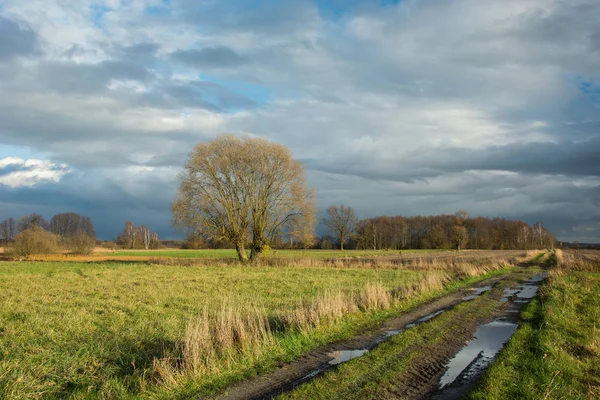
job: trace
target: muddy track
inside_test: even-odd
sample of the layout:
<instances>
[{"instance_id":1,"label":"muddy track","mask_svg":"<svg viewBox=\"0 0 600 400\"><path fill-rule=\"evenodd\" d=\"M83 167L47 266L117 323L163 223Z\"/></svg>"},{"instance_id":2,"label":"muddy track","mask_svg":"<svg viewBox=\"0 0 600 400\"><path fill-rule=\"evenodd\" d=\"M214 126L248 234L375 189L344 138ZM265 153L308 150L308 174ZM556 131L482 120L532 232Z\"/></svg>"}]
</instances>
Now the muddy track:
<instances>
[{"instance_id":1,"label":"muddy track","mask_svg":"<svg viewBox=\"0 0 600 400\"><path fill-rule=\"evenodd\" d=\"M484 280L471 287L431 301L384 323L377 329L366 332L351 339L324 346L308 353L296 361L282 366L277 370L233 386L215 397L219 399L268 399L293 389L301 384L311 380L328 370L334 368L336 363L333 353L340 352L342 362L353 354L345 353L350 349L357 351L371 350L398 332L427 320L432 316L451 309L457 305L465 302L474 293L480 293L490 289L505 279L516 280L524 278L524 270L515 273ZM384 394L381 398L422 398L427 394L431 394L444 370L445 362L471 338L479 325L485 321L474 319L456 323L444 344L421 353L429 356L414 361L406 375L398 377L402 383L392 390ZM503 291L499 290L492 294L499 300Z\"/></svg>"},{"instance_id":2,"label":"muddy track","mask_svg":"<svg viewBox=\"0 0 600 400\"><path fill-rule=\"evenodd\" d=\"M411 347L391 358L391 361L416 354L420 357L413 357L407 370L394 376L393 380L395 384L389 388L385 388L377 392L375 398L386 399L422 399L427 398L456 399L462 397L465 393L462 383L469 383L458 378L456 386L462 389L458 391L451 385L443 391L439 391L439 382L447 369L448 361L470 341L479 327L494 320L503 315L508 304L497 309L490 315L486 316L474 317L466 311L458 311L453 316L453 320L439 327L435 330L430 330L427 335L434 336L441 334L442 339L436 342ZM499 302L503 291L495 288L489 292L490 301ZM482 356L481 352L477 357L467 365L466 370L477 366ZM470 377L473 381L480 375Z\"/></svg>"},{"instance_id":3,"label":"muddy track","mask_svg":"<svg viewBox=\"0 0 600 400\"><path fill-rule=\"evenodd\" d=\"M389 390L379 394L378 398L387 399L393 398L404 399L421 399L434 392L437 388L437 383L444 372L447 361L472 338L474 332L481 323L489 322L485 319L475 319L467 321L462 321L460 326L455 326L453 330L446 336L442 342L431 345L421 346L417 349L411 348L406 351L406 355L417 351L424 356L414 360L411 364L411 367L404 373L398 376L397 385ZM405 354L400 354L400 358Z\"/></svg>"}]
</instances>

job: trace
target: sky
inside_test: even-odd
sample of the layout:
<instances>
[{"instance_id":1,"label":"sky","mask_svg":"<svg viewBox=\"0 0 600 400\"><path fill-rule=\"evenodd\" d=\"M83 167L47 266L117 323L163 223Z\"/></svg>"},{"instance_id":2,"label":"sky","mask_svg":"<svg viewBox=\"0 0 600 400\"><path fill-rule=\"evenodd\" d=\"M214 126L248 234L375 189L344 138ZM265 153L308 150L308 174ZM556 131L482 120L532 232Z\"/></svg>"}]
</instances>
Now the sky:
<instances>
[{"instance_id":1,"label":"sky","mask_svg":"<svg viewBox=\"0 0 600 400\"><path fill-rule=\"evenodd\" d=\"M109 239L119 234L126 220L149 226L164 238L179 237L171 227L170 205L176 191L178 175L195 144L209 141L222 133L257 136L286 145L305 166L309 185L316 189L319 209L335 203L354 207L361 218L383 215L432 215L467 210L471 215L498 216L542 223L561 240L600 243L600 1L594 0L319 0L225 1L209 0L0 0L0 219L37 212L48 218L57 213L71 211L92 217L100 238Z\"/></svg>"}]
</instances>

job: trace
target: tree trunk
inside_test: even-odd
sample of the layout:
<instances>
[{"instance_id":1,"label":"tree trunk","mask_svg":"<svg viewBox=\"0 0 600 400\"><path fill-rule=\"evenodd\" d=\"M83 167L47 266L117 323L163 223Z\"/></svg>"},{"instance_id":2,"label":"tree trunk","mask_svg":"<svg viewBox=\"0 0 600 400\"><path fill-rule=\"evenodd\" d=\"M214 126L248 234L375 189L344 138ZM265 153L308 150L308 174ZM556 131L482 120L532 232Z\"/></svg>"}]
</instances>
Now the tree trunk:
<instances>
[{"instance_id":1,"label":"tree trunk","mask_svg":"<svg viewBox=\"0 0 600 400\"><path fill-rule=\"evenodd\" d=\"M257 260L260 256L262 253L262 247L252 247L251 249L250 260L251 262Z\"/></svg>"},{"instance_id":2,"label":"tree trunk","mask_svg":"<svg viewBox=\"0 0 600 400\"><path fill-rule=\"evenodd\" d=\"M235 246L239 261L243 263L247 263L248 259L244 245L245 244L236 244Z\"/></svg>"}]
</instances>

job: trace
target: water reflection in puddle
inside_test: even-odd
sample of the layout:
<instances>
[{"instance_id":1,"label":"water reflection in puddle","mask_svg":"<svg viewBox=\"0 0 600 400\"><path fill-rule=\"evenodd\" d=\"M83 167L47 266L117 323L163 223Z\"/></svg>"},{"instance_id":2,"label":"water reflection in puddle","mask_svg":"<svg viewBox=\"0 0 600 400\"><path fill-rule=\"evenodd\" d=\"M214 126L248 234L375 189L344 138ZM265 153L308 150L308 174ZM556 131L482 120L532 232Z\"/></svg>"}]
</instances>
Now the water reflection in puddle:
<instances>
[{"instance_id":1,"label":"water reflection in puddle","mask_svg":"<svg viewBox=\"0 0 600 400\"><path fill-rule=\"evenodd\" d=\"M357 350L341 350L328 353L328 356L334 358L327 363L332 366L340 364L361 356L369 351L366 349L361 349Z\"/></svg>"},{"instance_id":2,"label":"water reflection in puddle","mask_svg":"<svg viewBox=\"0 0 600 400\"><path fill-rule=\"evenodd\" d=\"M443 309L427 315L417 320L412 323L406 325L406 328L412 328L418 325L428 321L438 316L447 310Z\"/></svg>"},{"instance_id":3,"label":"water reflection in puddle","mask_svg":"<svg viewBox=\"0 0 600 400\"><path fill-rule=\"evenodd\" d=\"M466 379L485 369L491 362L495 356L517 329L518 324L497 320L496 321L483 325L479 328L475 335L475 339L469 342L449 363L447 371L440 381L440 389L448 385L455 381L460 375L461 379Z\"/></svg>"},{"instance_id":4,"label":"water reflection in puddle","mask_svg":"<svg viewBox=\"0 0 600 400\"><path fill-rule=\"evenodd\" d=\"M504 290L503 297L501 298L501 302L505 303L506 302L512 297L520 291L520 289L516 289L508 288Z\"/></svg>"},{"instance_id":5,"label":"water reflection in puddle","mask_svg":"<svg viewBox=\"0 0 600 400\"><path fill-rule=\"evenodd\" d=\"M400 329L396 330L389 330L385 332L385 338L388 338L399 334L404 331L403 329Z\"/></svg>"},{"instance_id":6,"label":"water reflection in puddle","mask_svg":"<svg viewBox=\"0 0 600 400\"><path fill-rule=\"evenodd\" d=\"M498 352L516 331L518 327L516 314L520 313L523 308L537 293L539 283L547 277L547 272L543 272L522 283L518 287L505 289L501 301L505 303L511 300L510 306L504 309L505 315L488 324L480 326L475 334L475 338L456 354L454 358L448 363L446 372L440 380L438 392L432 397L439 400L461 398L466 394L470 386L494 360Z\"/></svg>"},{"instance_id":7,"label":"water reflection in puddle","mask_svg":"<svg viewBox=\"0 0 600 400\"><path fill-rule=\"evenodd\" d=\"M507 302L510 298L514 298L514 302L521 303L525 303L532 299L536 295L538 290L538 286L537 284L547 277L547 272L543 272L534 276L527 281L516 289L510 288L505 289L502 297L501 302Z\"/></svg>"},{"instance_id":8,"label":"water reflection in puddle","mask_svg":"<svg viewBox=\"0 0 600 400\"><path fill-rule=\"evenodd\" d=\"M473 294L466 296L463 297L462 300L466 301L475 299L476 298L480 296L484 293L492 289L492 286L486 286L484 287L478 288L474 288L473 290Z\"/></svg>"},{"instance_id":9,"label":"water reflection in puddle","mask_svg":"<svg viewBox=\"0 0 600 400\"><path fill-rule=\"evenodd\" d=\"M498 352L517 329L517 323L507 322L504 318L500 318L491 323L480 326L475 335L475 339L469 342L449 363L447 372L441 379L439 387L444 389L433 398L456 398L449 391L461 390L469 384L471 379L475 378L488 367ZM384 341L409 329L433 319L451 308L449 307L424 316L408 324L402 329L392 329L388 330L363 349L345 350L334 351L326 354L332 359L290 385L292 388L316 377L332 367L362 356ZM537 294L537 283L546 277L547 273L541 273L522 284L516 289L505 289L502 301L507 303L510 298L515 303L527 303ZM463 301L473 300L492 289L492 285L479 288L475 288L471 295L463 297ZM514 303L515 308L508 308L503 311L508 314L519 313L522 306ZM509 319L515 319L512 315Z\"/></svg>"},{"instance_id":10,"label":"water reflection in puddle","mask_svg":"<svg viewBox=\"0 0 600 400\"><path fill-rule=\"evenodd\" d=\"M517 298L522 299L530 299L534 297L537 292L538 288L538 286L528 285L524 285L518 293L516 294Z\"/></svg>"},{"instance_id":11,"label":"water reflection in puddle","mask_svg":"<svg viewBox=\"0 0 600 400\"><path fill-rule=\"evenodd\" d=\"M535 283L540 282L548 277L548 272L546 271L544 271L540 273L535 275L529 279L529 282Z\"/></svg>"}]
</instances>

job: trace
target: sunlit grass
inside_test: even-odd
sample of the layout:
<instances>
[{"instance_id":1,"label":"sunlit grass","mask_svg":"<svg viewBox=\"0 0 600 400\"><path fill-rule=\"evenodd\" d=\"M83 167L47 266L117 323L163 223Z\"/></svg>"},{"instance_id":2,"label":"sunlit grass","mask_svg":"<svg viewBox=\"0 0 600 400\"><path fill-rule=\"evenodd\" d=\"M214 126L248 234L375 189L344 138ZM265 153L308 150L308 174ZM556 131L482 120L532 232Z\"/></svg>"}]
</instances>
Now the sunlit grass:
<instances>
[{"instance_id":1,"label":"sunlit grass","mask_svg":"<svg viewBox=\"0 0 600 400\"><path fill-rule=\"evenodd\" d=\"M152 265L144 263L6 262L0 264L0 398L90 398L123 398L188 396L195 397L212 393L232 382L269 370L284 361L288 361L321 344L350 337L365 326L372 326L402 310L473 280L464 268L454 271L356 268L232 266L225 267ZM192 356L202 361L207 347L193 347L195 339L208 337L194 321L204 321L211 323L210 340L223 340L223 344L210 347L216 354L209 362L190 361ZM254 318L255 328L245 330L228 326L246 326L247 318ZM255 332L258 339L238 339L243 332ZM270 333L263 333L262 318L269 322ZM448 272L453 280L441 287ZM218 334L225 326L227 333ZM244 351L245 343L252 348Z\"/></svg>"},{"instance_id":2,"label":"sunlit grass","mask_svg":"<svg viewBox=\"0 0 600 400\"><path fill-rule=\"evenodd\" d=\"M320 259L327 258L352 257L387 256L405 254L425 254L441 251L439 250L356 250L314 250L271 250L266 252L262 257L293 258L316 258ZM157 250L118 250L109 254L115 256L165 257L190 258L208 258L212 259L231 258L238 258L234 249L201 249L197 250L169 249L159 249Z\"/></svg>"}]
</instances>

